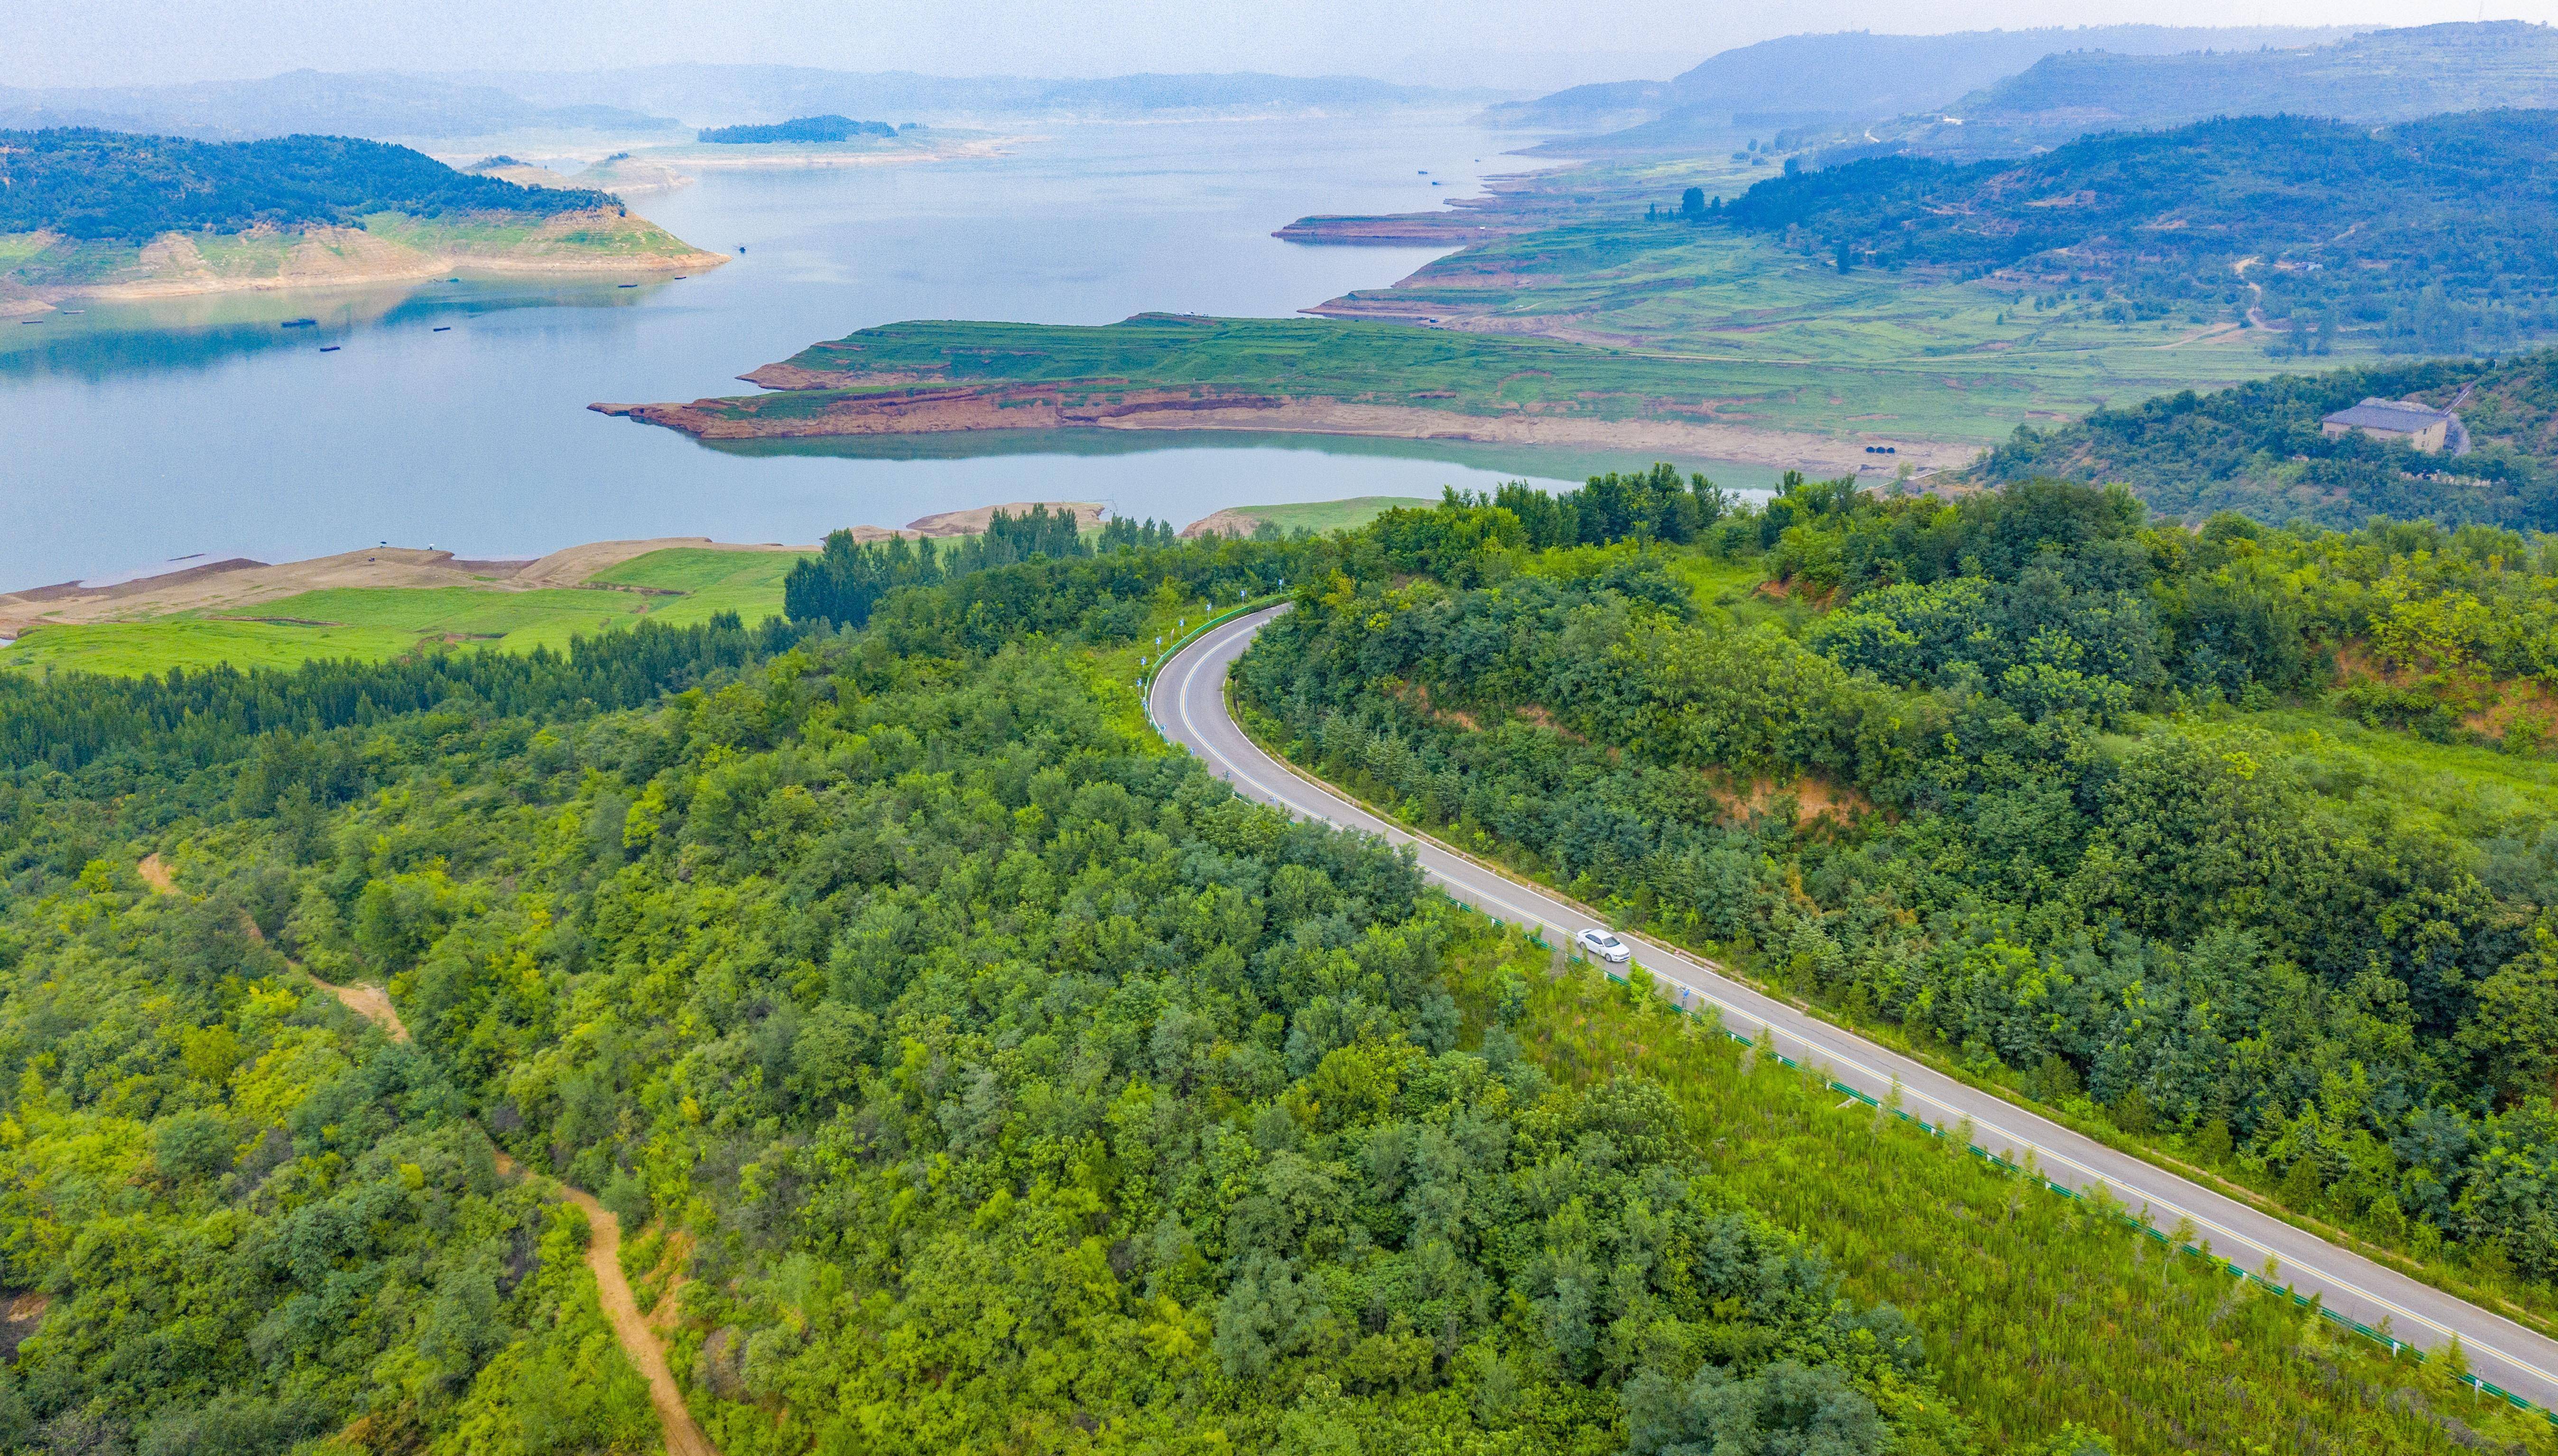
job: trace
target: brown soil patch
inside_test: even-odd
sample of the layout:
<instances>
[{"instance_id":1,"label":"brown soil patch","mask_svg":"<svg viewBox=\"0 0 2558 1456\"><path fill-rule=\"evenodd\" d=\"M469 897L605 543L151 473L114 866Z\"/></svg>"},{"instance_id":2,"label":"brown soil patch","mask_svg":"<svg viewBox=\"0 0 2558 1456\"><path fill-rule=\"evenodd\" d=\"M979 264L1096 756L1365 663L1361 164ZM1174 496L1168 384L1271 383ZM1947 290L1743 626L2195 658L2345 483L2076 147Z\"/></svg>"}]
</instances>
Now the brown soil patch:
<instances>
[{"instance_id":1,"label":"brown soil patch","mask_svg":"<svg viewBox=\"0 0 2558 1456\"><path fill-rule=\"evenodd\" d=\"M1456 726L1470 732L1482 730L1482 724L1472 713L1435 705L1426 684L1404 683L1389 688L1390 695L1407 704L1426 718L1438 723Z\"/></svg>"},{"instance_id":2,"label":"brown soil patch","mask_svg":"<svg viewBox=\"0 0 2558 1456\"><path fill-rule=\"evenodd\" d=\"M1181 539L1194 540L1208 534L1218 534L1249 537L1263 518L1246 508L1223 508L1185 526L1180 533Z\"/></svg>"},{"instance_id":3,"label":"brown soil patch","mask_svg":"<svg viewBox=\"0 0 2558 1456\"><path fill-rule=\"evenodd\" d=\"M1813 775L1804 775L1787 784L1765 778L1755 779L1739 790L1717 783L1716 792L1737 818L1755 817L1771 812L1778 798L1790 795L1795 803L1797 820L1804 823L1823 820L1844 826L1875 810L1873 804L1855 791Z\"/></svg>"},{"instance_id":4,"label":"brown soil patch","mask_svg":"<svg viewBox=\"0 0 2558 1456\"><path fill-rule=\"evenodd\" d=\"M1078 530L1098 528L1105 511L1103 504L1092 502L1048 501L1044 502L1018 502L937 513L917 519L904 528L907 534L927 537L950 537L982 534L987 530L994 512L1001 511L1016 517L1027 514L1036 505L1046 505L1051 513L1070 512L1075 516Z\"/></svg>"},{"instance_id":5,"label":"brown soil patch","mask_svg":"<svg viewBox=\"0 0 2558 1456\"><path fill-rule=\"evenodd\" d=\"M1527 705L1511 709L1511 717L1552 733L1566 740L1578 743L1585 743L1589 740L1583 735L1561 726L1550 711L1539 705Z\"/></svg>"},{"instance_id":6,"label":"brown soil patch","mask_svg":"<svg viewBox=\"0 0 2558 1456\"><path fill-rule=\"evenodd\" d=\"M155 851L144 857L137 864L137 873L154 892L160 894L172 894L176 889L172 872Z\"/></svg>"},{"instance_id":7,"label":"brown soil patch","mask_svg":"<svg viewBox=\"0 0 2558 1456\"><path fill-rule=\"evenodd\" d=\"M384 988L369 984L333 985L313 976L313 983L328 992L349 1008L386 1030L393 1041L405 1043L411 1040L410 1033L398 1015Z\"/></svg>"},{"instance_id":8,"label":"brown soil patch","mask_svg":"<svg viewBox=\"0 0 2558 1456\"><path fill-rule=\"evenodd\" d=\"M1860 441L1666 414L1612 420L1589 414L1514 411L1484 416L1409 404L1208 390L1112 388L1096 383L938 387L845 397L808 412L794 399L787 413L760 414L772 396L657 404L597 403L590 409L671 428L706 439L806 438L1050 429L1255 431L1683 453L1840 474L1855 474L1874 464ZM1905 443L1900 459L1925 469L1967 465L1980 453L1974 446ZM867 377L826 375L835 384Z\"/></svg>"}]
</instances>

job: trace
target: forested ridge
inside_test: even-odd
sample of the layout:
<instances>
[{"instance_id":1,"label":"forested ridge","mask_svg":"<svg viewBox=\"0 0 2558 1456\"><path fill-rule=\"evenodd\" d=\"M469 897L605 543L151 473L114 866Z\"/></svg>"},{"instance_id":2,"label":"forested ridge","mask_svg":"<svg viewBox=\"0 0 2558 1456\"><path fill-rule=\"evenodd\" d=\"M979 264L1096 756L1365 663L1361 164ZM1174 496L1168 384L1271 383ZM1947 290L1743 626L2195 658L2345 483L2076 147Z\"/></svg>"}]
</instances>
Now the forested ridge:
<instances>
[{"instance_id":1,"label":"forested ridge","mask_svg":"<svg viewBox=\"0 0 2558 1456\"><path fill-rule=\"evenodd\" d=\"M2518 1449L2533 1427L2455 1394L2448 1371L2334 1342L2315 1320L1890 1120L1837 1111L1833 1094L1630 988L1614 987L1426 892L1410 857L1247 804L1145 728L1130 677L1155 635L1286 577L1318 632L1353 597L1382 640L1426 598L1537 589L1630 620L1702 610L1664 563L1783 552L1811 593L1814 542L1871 517L1841 491L1798 487L1766 512L1664 468L1552 498L1405 513L1345 537L1174 544L1132 527L1085 555L1040 552L878 595L861 624L652 629L501 664L478 655L114 685L71 676L13 689L0 835L0 1265L24 1318L0 1373L0 1446L54 1452L645 1451L646 1401L596 1319L573 1217L497 1170L496 1150L596 1192L625 1222L624 1268L671 1325L670 1361L703 1427L727 1456L848 1450L1793 1453ZM384 981L417 1040L396 1044L339 1010L312 981ZM1928 537L1913 559L2009 563L1985 532ZM103 705L118 726L58 753L83 711ZM1752 826L1767 855L1812 853L1772 818ZM132 867L147 850L175 873L176 893L153 894ZM2063 518L2123 512L2056 489ZM1703 880L1700 907L1756 913Z\"/></svg>"},{"instance_id":2,"label":"forested ridge","mask_svg":"<svg viewBox=\"0 0 2558 1456\"><path fill-rule=\"evenodd\" d=\"M1740 229L1779 236L1840 267L1927 268L1969 277L1998 273L2029 288L2035 308L2108 293L2120 318L2233 318L2258 307L2303 352L2344 333L2393 352L2505 351L2552 327L2558 217L2545 200L2558 112L2507 110L2437 116L2376 129L2295 116L2228 116L2169 130L2085 136L2033 157L1957 164L1915 157L1873 158L1767 179L1709 215Z\"/></svg>"},{"instance_id":3,"label":"forested ridge","mask_svg":"<svg viewBox=\"0 0 2558 1456\"><path fill-rule=\"evenodd\" d=\"M365 215L386 211L426 217L484 214L548 215L601 208L622 210L612 195L590 190L540 189L455 170L407 147L354 138L301 135L245 142L209 142L76 127L0 133L0 233L52 232L75 239L142 243L169 231L242 232L258 226L357 225Z\"/></svg>"},{"instance_id":4,"label":"forested ridge","mask_svg":"<svg viewBox=\"0 0 2558 1456\"><path fill-rule=\"evenodd\" d=\"M2290 702L2523 753L2546 741L2558 542L2483 529L2380 523L2355 533L2276 532L2224 515L2200 532L2151 526L2129 494L2041 481L1962 501L1878 500L1839 482L1800 485L1713 533L1721 561L1760 561L1795 604L1775 610L1764 596L1701 604L1657 546L1540 554L1515 514L1480 497L1380 525L1381 569L1310 590L1239 665L1242 693L1300 759L1666 934L1735 949L1784 986L1903 1028L1979 1072L2276 1187L2285 1202L2434 1256L2450 1244L2469 1265L2546 1302L2558 1265L2558 866L2548 809L2425 807L2200 708ZM1405 586L1438 539L1479 543Z\"/></svg>"},{"instance_id":5,"label":"forested ridge","mask_svg":"<svg viewBox=\"0 0 2558 1456\"><path fill-rule=\"evenodd\" d=\"M2099 409L2079 421L2043 431L2027 427L1985 457L1972 474L1994 483L2060 475L2095 483L2128 482L2156 511L2194 521L2225 509L2277 524L2298 519L2333 528L2355 527L2374 515L2544 531L2558 525L2558 352L2543 350L2501 362L2451 360L2345 368L2313 375L2284 375L2206 393L2185 391L2124 408ZM2458 457L2424 454L2401 442L2384 443L2355 432L2330 440L2320 431L2323 416L2372 397L2414 400L2459 413L2474 450Z\"/></svg>"}]
</instances>

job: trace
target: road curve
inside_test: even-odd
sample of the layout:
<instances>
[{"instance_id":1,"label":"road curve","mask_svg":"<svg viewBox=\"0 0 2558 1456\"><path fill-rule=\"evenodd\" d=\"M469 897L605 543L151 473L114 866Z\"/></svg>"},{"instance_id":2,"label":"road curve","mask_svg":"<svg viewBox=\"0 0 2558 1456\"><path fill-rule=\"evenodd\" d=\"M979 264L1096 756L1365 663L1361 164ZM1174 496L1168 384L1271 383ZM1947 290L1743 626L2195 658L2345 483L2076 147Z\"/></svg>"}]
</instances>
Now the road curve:
<instances>
[{"instance_id":1,"label":"road curve","mask_svg":"<svg viewBox=\"0 0 2558 1456\"><path fill-rule=\"evenodd\" d=\"M2114 1149L1802 1012L1722 975L1712 963L1620 929L1658 981L1685 1004L1715 1007L1728 1027L1750 1036L1770 1028L1781 1052L1822 1067L1836 1080L1880 1099L1898 1082L1908 1111L1933 1125L1971 1120L1979 1146L2020 1162L2029 1151L2050 1179L2083 1190L2102 1185L2132 1210L2147 1209L2162 1229L2189 1218L2218 1256L2247 1267L2275 1259L2277 1281L2323 1296L2327 1308L2429 1349L2457 1334L2478 1377L2545 1408L2558 1408L2558 1343L2208 1189ZM1149 692L1149 716L1167 738L1189 749L1243 795L1304 818L1365 832L1416 850L1427 876L1455 898L1509 923L1539 927L1553 940L1601 923L1572 904L1487 868L1434 840L1414 835L1308 781L1254 745L1230 715L1223 692L1229 666L1282 606L1236 619L1204 633L1162 666Z\"/></svg>"}]
</instances>

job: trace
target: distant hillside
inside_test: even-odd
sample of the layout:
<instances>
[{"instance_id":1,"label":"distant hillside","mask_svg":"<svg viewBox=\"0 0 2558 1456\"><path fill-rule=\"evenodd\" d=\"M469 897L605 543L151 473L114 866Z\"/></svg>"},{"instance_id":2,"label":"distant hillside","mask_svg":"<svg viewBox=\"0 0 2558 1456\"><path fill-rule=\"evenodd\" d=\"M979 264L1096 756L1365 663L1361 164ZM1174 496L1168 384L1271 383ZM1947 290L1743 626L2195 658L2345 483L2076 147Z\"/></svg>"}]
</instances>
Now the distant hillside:
<instances>
[{"instance_id":1,"label":"distant hillside","mask_svg":"<svg viewBox=\"0 0 2558 1456\"><path fill-rule=\"evenodd\" d=\"M2037 312L2063 300L2100 302L2131 317L2154 319L2181 312L2199 322L2242 311L2305 351L2347 333L2398 351L2503 350L2557 326L2558 266L2558 111L2508 111L2438 117L2373 132L2335 122L2275 116L2217 120L2169 131L2093 136L2025 161L1960 164L1915 158L1883 158L1766 180L1714 214L1742 229L1775 236L1839 267L1924 268L1967 278L1996 274L2028 293Z\"/></svg>"},{"instance_id":2,"label":"distant hillside","mask_svg":"<svg viewBox=\"0 0 2558 1456\"><path fill-rule=\"evenodd\" d=\"M673 120L606 104L537 105L500 89L389 72L336 74L304 69L256 80L208 82L163 87L29 89L0 87L0 126L27 129L83 127L227 140L309 133L386 138L434 139L481 136L516 130L589 130L620 134L646 134L676 129Z\"/></svg>"},{"instance_id":3,"label":"distant hillside","mask_svg":"<svg viewBox=\"0 0 2558 1456\"><path fill-rule=\"evenodd\" d=\"M837 115L798 117L782 123L760 125L738 125L701 129L696 140L704 143L733 145L782 143L838 143L862 137L894 138L899 128L884 122L860 121Z\"/></svg>"},{"instance_id":4,"label":"distant hillside","mask_svg":"<svg viewBox=\"0 0 2558 1456\"><path fill-rule=\"evenodd\" d=\"M2047 57L2023 71L1944 105L1942 116L1918 116L1873 129L1883 141L1940 156L2020 155L2098 131L2167 127L2221 115L2295 114L2376 123L2461 111L2549 105L2558 100L2558 29L2516 21L2436 25L2374 32L2308 49L2211 51L2168 56L2080 50Z\"/></svg>"},{"instance_id":5,"label":"distant hillside","mask_svg":"<svg viewBox=\"0 0 2558 1456\"><path fill-rule=\"evenodd\" d=\"M76 239L141 242L166 232L240 233L258 226L352 225L380 211L432 218L458 214L511 214L534 217L593 210L623 211L617 199L601 192L526 188L497 177L459 172L408 148L348 138L303 136L239 143L211 143L82 128L0 133L0 234L50 232Z\"/></svg>"},{"instance_id":6,"label":"distant hillside","mask_svg":"<svg viewBox=\"0 0 2558 1456\"><path fill-rule=\"evenodd\" d=\"M1640 151L1673 148L1695 134L1761 126L1771 129L1831 119L1887 117L1938 105L2031 66L2057 52L2097 49L2125 55L2159 55L2211 47L2309 46L2350 33L2340 29L2276 28L2216 29L2133 25L1905 36L1852 33L1789 36L1720 53L1669 81L1622 81L1575 87L1534 100L1494 105L1485 114L1497 125L1609 132L1603 151ZM1587 141L1575 141L1564 149L1588 152Z\"/></svg>"},{"instance_id":7,"label":"distant hillside","mask_svg":"<svg viewBox=\"0 0 2558 1456\"><path fill-rule=\"evenodd\" d=\"M828 113L940 121L984 117L1137 116L1171 114L1287 114L1474 104L1494 93L1403 85L1357 76L1297 77L1257 73L1146 74L1066 80L1009 76L943 77L904 71L854 72L788 66L688 64L586 72L486 71L456 74L450 80L496 87L543 105L603 104L640 108L697 119L771 121Z\"/></svg>"},{"instance_id":8,"label":"distant hillside","mask_svg":"<svg viewBox=\"0 0 2558 1456\"><path fill-rule=\"evenodd\" d=\"M2020 430L1972 472L1983 483L2056 475L2096 483L2127 482L2157 510L2190 520L2232 509L2275 524L2301 518L2329 527L2356 527L2373 514L2545 530L2558 529L2558 350L2495 364L2442 361L2277 377L2207 394L2179 393L2125 409L2097 411L2081 422L2051 431ZM2474 452L2453 460L2354 435L2328 440L2319 429L2323 416L2376 395L2456 408L2472 437Z\"/></svg>"}]
</instances>

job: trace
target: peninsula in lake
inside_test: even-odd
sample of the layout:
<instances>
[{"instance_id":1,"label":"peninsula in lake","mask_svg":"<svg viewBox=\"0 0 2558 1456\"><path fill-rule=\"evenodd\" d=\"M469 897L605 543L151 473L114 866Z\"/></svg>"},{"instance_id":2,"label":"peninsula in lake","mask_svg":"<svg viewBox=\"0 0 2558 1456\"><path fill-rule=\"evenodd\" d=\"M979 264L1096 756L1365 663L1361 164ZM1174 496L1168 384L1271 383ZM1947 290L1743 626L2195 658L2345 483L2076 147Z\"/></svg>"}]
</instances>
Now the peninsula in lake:
<instances>
[{"instance_id":1,"label":"peninsula in lake","mask_svg":"<svg viewBox=\"0 0 2558 1456\"><path fill-rule=\"evenodd\" d=\"M461 172L407 147L343 137L296 136L231 144L65 127L0 133L0 314L40 314L73 298L136 297L424 279L455 271L521 273L668 273L712 268L724 261L634 215L614 194L584 189L531 187L485 173Z\"/></svg>"}]
</instances>

